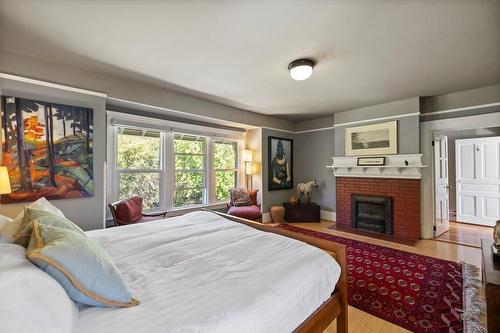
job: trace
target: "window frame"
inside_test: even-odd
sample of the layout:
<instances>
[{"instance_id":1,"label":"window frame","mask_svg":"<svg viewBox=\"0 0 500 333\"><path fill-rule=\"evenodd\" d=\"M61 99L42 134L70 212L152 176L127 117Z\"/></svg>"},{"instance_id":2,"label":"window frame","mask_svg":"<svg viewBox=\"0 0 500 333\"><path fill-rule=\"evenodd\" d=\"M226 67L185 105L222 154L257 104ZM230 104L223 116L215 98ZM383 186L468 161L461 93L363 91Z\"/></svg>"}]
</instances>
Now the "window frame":
<instances>
[{"instance_id":1,"label":"window frame","mask_svg":"<svg viewBox=\"0 0 500 333\"><path fill-rule=\"evenodd\" d=\"M103 167L107 172L107 176L105 196L108 203L119 200L119 189L120 171L117 165L117 139L118 127L130 128L160 132L161 140L160 164L162 169L160 175L160 208L151 211L159 211L180 212L205 207L223 208L229 200L217 201L215 195L215 173L213 161L213 140L236 141L237 166L236 175L236 186L240 186L245 180L240 178L245 174L239 168L244 164L240 161L241 151L244 147L244 132L226 129L215 128L199 125L183 123L162 119L153 118L107 110L106 115L107 129L107 159ZM200 205L191 205L180 207L173 207L173 193L175 184L174 133L205 137L206 141L205 176L206 187L205 194L205 203ZM133 172L156 172L157 170L142 169L128 170L123 170ZM106 210L107 218L110 218L109 210Z\"/></svg>"},{"instance_id":2,"label":"window frame","mask_svg":"<svg viewBox=\"0 0 500 333\"><path fill-rule=\"evenodd\" d=\"M224 203L229 202L230 198L222 200L217 200L216 195L216 180L215 178L216 172L230 172L228 171L234 172L235 187L239 187L240 183L240 152L239 150L240 146L238 140L223 138L216 137L212 139L212 160L214 157L214 148L215 144L222 143L222 144L229 143L235 143L235 167L231 169L225 169L215 168L215 165L212 165L211 172L213 175L213 195L214 203Z\"/></svg>"},{"instance_id":3,"label":"window frame","mask_svg":"<svg viewBox=\"0 0 500 333\"><path fill-rule=\"evenodd\" d=\"M210 200L210 191L209 186L210 182L208 178L209 171L208 154L209 138L205 136L199 135L195 135L184 133L174 132L172 136L173 156L172 155L173 163L173 182L172 186L173 194L171 202L172 210L177 210L196 207L205 206L209 204ZM202 189L202 203L198 204L181 206L175 206L174 201L175 193L178 189L176 185L176 176L178 172L184 173L197 172L201 172L203 175L203 181L201 187L181 187L180 190L189 190ZM203 138L203 153L176 153L175 150L175 143L174 145L176 135L195 137L197 142L199 138ZM203 156L203 169L181 169L177 170L175 165L176 163L176 155L187 156Z\"/></svg>"},{"instance_id":4,"label":"window frame","mask_svg":"<svg viewBox=\"0 0 500 333\"><path fill-rule=\"evenodd\" d=\"M114 127L114 166L115 164L114 173L114 179L115 201L120 200L120 179L122 174L136 174L157 173L159 178L158 190L159 194L159 205L157 208L144 210L146 212L153 212L163 210L166 208L164 196L165 193L162 189L164 188L165 180L164 176L165 172L164 154L165 148L164 141L165 143L164 133L158 130L146 128L129 126L124 125ZM132 168L120 169L118 163L118 135L120 135L120 128L127 128L141 130L143 133L148 131L157 132L159 133L159 139L160 143L159 152L159 165L158 169L142 168Z\"/></svg>"}]
</instances>

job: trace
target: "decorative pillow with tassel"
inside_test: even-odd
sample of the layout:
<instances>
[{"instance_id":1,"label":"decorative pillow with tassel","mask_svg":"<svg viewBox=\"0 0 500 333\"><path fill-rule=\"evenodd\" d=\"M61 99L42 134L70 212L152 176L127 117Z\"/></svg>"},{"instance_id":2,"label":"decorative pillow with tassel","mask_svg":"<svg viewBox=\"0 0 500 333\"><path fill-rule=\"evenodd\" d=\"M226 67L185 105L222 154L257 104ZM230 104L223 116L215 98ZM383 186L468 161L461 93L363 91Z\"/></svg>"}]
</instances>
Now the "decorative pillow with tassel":
<instances>
[{"instance_id":1,"label":"decorative pillow with tassel","mask_svg":"<svg viewBox=\"0 0 500 333\"><path fill-rule=\"evenodd\" d=\"M63 228L77 232L86 237L85 232L75 224L65 218L51 212L39 209L25 207L25 209L22 226L21 230L14 236L14 243L27 247L29 243L32 234L33 226L33 222L36 221L41 224Z\"/></svg>"},{"instance_id":2,"label":"decorative pillow with tassel","mask_svg":"<svg viewBox=\"0 0 500 333\"><path fill-rule=\"evenodd\" d=\"M99 245L80 233L72 230L41 224L36 219L33 223L33 233L26 254L29 260L57 280L65 290L71 299L82 304L101 307L129 307L139 305L138 301L132 298L128 288L112 259Z\"/></svg>"}]
</instances>

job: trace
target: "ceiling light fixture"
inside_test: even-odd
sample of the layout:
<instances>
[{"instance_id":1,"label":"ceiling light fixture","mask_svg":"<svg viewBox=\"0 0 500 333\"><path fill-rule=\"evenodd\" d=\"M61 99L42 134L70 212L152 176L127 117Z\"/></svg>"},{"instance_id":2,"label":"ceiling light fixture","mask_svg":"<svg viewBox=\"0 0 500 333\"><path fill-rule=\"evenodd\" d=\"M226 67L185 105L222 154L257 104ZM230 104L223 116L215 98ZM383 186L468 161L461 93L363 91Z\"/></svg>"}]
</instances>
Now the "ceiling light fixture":
<instances>
[{"instance_id":1,"label":"ceiling light fixture","mask_svg":"<svg viewBox=\"0 0 500 333\"><path fill-rule=\"evenodd\" d=\"M298 59L291 62L288 66L289 71L292 78L299 81L304 80L310 77L312 74L313 69L315 65L315 61L311 59L308 59L304 58L302 59Z\"/></svg>"}]
</instances>

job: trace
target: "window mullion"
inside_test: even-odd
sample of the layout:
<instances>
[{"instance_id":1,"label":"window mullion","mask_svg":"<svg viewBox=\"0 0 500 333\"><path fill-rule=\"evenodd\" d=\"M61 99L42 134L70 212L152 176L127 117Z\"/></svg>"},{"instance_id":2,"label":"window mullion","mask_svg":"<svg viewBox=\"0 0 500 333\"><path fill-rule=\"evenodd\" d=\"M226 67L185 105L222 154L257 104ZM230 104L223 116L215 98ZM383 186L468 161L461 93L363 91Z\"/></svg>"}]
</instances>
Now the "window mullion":
<instances>
[{"instance_id":1,"label":"window mullion","mask_svg":"<svg viewBox=\"0 0 500 333\"><path fill-rule=\"evenodd\" d=\"M160 133L160 148L159 152L160 154L159 158L160 164L159 169L159 203L160 209L165 210L166 206L165 203L165 173L164 175L165 163L164 159L165 153L165 133Z\"/></svg>"},{"instance_id":2,"label":"window mullion","mask_svg":"<svg viewBox=\"0 0 500 333\"><path fill-rule=\"evenodd\" d=\"M213 150L214 141L212 138L208 138L207 143L207 170L206 175L207 173L207 190L206 190L208 197L207 203L212 204L216 203L216 193L215 186L216 188L215 178L214 163L213 154L214 148Z\"/></svg>"},{"instance_id":3,"label":"window mullion","mask_svg":"<svg viewBox=\"0 0 500 333\"><path fill-rule=\"evenodd\" d=\"M165 192L164 198L165 202L165 209L170 210L174 208L173 200L173 196L175 191L175 160L173 138L174 140L174 134L171 132L168 132L164 134L164 170L165 183L163 187Z\"/></svg>"},{"instance_id":4,"label":"window mullion","mask_svg":"<svg viewBox=\"0 0 500 333\"><path fill-rule=\"evenodd\" d=\"M112 196L113 200L111 201L115 201L119 200L119 175L117 171L118 169L118 162L117 164L118 156L118 146L117 144L118 128L112 126L112 133L111 137L112 141L111 144L112 145L113 155L111 159L110 157L110 162L112 163L111 168L114 174L113 174L111 187L112 191Z\"/></svg>"}]
</instances>

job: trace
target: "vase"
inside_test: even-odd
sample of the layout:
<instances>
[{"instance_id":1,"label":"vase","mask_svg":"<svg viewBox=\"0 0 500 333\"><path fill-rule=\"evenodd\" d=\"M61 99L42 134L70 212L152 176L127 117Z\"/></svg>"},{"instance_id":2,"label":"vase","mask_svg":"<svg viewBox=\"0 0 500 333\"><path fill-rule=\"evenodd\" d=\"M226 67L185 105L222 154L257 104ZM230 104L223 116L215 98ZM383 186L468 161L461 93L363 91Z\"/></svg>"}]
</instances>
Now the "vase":
<instances>
[{"instance_id":1,"label":"vase","mask_svg":"<svg viewBox=\"0 0 500 333\"><path fill-rule=\"evenodd\" d=\"M283 223L283 219L285 214L285 208L281 206L272 206L270 210L271 218L274 224L275 223Z\"/></svg>"}]
</instances>

